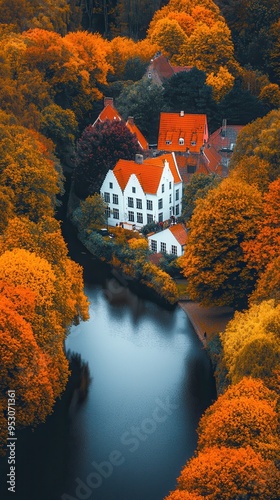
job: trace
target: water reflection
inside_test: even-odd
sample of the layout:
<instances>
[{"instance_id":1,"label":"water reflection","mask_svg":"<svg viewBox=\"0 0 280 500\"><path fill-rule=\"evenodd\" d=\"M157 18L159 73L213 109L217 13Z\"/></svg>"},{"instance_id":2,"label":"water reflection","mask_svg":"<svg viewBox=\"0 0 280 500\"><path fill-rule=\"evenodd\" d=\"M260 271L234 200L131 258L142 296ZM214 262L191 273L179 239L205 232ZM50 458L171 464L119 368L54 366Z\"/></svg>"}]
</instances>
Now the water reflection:
<instances>
[{"instance_id":1,"label":"water reflection","mask_svg":"<svg viewBox=\"0 0 280 500\"><path fill-rule=\"evenodd\" d=\"M196 428L199 417L214 397L213 382L209 361L190 325L186 314L179 308L168 310L136 296L125 286L118 284L113 277L99 272L96 282L87 282L86 292L90 300L90 320L72 328L66 344L71 359L72 375L67 390L46 423L33 432L29 430L21 433L18 448L18 493L13 497L17 500L78 500L82 498L93 500L161 500L174 486L183 464L193 453L196 446ZM93 275L92 266L87 269ZM5 493L0 498L8 499Z\"/></svg>"}]
</instances>

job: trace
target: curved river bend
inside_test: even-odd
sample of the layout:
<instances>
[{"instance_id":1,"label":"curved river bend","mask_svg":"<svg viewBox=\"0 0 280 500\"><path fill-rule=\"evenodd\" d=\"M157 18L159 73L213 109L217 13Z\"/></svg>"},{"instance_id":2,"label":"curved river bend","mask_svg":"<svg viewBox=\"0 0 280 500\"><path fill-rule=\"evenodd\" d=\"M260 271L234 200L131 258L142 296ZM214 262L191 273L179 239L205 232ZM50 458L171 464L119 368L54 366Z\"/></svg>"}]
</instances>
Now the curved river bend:
<instances>
[{"instance_id":1,"label":"curved river bend","mask_svg":"<svg viewBox=\"0 0 280 500\"><path fill-rule=\"evenodd\" d=\"M17 451L17 493L12 497L24 500L162 500L174 486L182 466L193 453L197 443L196 428L201 414L215 397L215 388L209 361L184 311L178 307L172 311L166 310L151 302L138 297L115 280L113 276L96 264L78 245L71 257L81 262L85 270L86 292L90 301L90 321L72 328L66 347L73 352L80 353L83 361L88 363L92 379L86 400L80 404L73 398L70 406L64 399L57 404L54 414L49 417L46 423L33 432L28 430L18 434ZM0 498L11 498L7 493Z\"/></svg>"}]
</instances>

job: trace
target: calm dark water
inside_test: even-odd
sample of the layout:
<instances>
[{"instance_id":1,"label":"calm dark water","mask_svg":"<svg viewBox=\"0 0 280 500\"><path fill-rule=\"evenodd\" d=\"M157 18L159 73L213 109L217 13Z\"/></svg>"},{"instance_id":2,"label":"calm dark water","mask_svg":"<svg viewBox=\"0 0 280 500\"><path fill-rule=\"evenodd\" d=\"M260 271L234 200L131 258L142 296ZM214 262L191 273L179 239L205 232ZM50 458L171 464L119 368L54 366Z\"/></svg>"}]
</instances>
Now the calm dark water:
<instances>
[{"instance_id":1,"label":"calm dark water","mask_svg":"<svg viewBox=\"0 0 280 500\"><path fill-rule=\"evenodd\" d=\"M82 360L88 364L92 379L86 400L80 404L73 398L69 407L69 397L63 397L45 424L33 431L18 432L16 474L16 494L8 493L5 484L6 460L1 458L1 499L15 498L22 500L162 500L175 485L177 477L186 460L192 455L196 445L196 428L200 415L215 397L215 389L209 361L194 332L186 315L179 307L172 311L166 310L151 302L138 297L116 281L105 268L95 264L89 255L83 253L83 248L77 242L70 248L72 256L83 264L85 271L86 292L90 300L90 321L72 328L66 347L73 352L80 353Z\"/></svg>"}]
</instances>

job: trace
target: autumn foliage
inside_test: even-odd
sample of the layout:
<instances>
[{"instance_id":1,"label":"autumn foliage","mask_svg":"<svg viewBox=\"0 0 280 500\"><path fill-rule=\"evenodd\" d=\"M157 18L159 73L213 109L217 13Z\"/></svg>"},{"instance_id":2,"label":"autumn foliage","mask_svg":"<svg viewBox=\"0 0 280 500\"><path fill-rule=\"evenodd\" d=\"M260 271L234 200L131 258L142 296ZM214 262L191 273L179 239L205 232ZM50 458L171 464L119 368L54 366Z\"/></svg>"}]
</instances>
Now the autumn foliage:
<instances>
[{"instance_id":1,"label":"autumn foliage","mask_svg":"<svg viewBox=\"0 0 280 500\"><path fill-rule=\"evenodd\" d=\"M180 260L184 274L188 280L187 289L192 299L200 301L203 305L231 305L239 307L246 304L247 296L253 289L255 282L255 274L246 265L242 244L257 234L257 224L262 215L262 201L261 194L254 187L240 181L227 179L222 181L216 189L210 190L206 198L197 200L196 206L189 225L190 229L184 256Z\"/></svg>"},{"instance_id":2,"label":"autumn foliage","mask_svg":"<svg viewBox=\"0 0 280 500\"><path fill-rule=\"evenodd\" d=\"M210 500L222 499L227 500L249 497L254 500L258 500L261 498L265 500L275 500L278 498L279 486L279 472L273 462L264 458L249 446L237 448L217 447L216 446L207 448L200 452L193 458L188 461L186 466L182 470L178 480L179 489L186 490L191 493L196 493Z\"/></svg>"}]
</instances>

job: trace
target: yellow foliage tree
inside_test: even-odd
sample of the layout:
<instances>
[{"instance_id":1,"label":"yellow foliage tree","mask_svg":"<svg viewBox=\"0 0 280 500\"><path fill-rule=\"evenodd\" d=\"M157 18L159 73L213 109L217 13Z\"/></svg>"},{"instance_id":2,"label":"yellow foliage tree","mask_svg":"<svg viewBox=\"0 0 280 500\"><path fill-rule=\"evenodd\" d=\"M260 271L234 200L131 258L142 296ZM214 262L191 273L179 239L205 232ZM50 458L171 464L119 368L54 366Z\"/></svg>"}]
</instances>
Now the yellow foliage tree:
<instances>
[{"instance_id":1,"label":"yellow foliage tree","mask_svg":"<svg viewBox=\"0 0 280 500\"><path fill-rule=\"evenodd\" d=\"M206 79L206 84L212 86L214 99L218 102L225 97L226 94L230 92L233 87L235 78L228 70L225 66L221 66L216 74L213 72L209 73Z\"/></svg>"},{"instance_id":2,"label":"yellow foliage tree","mask_svg":"<svg viewBox=\"0 0 280 500\"><path fill-rule=\"evenodd\" d=\"M223 358L227 368L229 378L232 383L236 383L241 380L244 376L250 376L267 381L269 386L269 381L274 371L279 367L280 357L280 306L274 304L273 300L269 301L265 301L259 304L253 304L247 311L241 312L236 312L233 319L229 322L224 333L220 335L223 348Z\"/></svg>"},{"instance_id":3,"label":"yellow foliage tree","mask_svg":"<svg viewBox=\"0 0 280 500\"><path fill-rule=\"evenodd\" d=\"M74 321L76 324L81 320L88 320L88 302L84 293L83 285L82 268L68 257L68 250L62 236L59 222L54 219L48 217L44 217L36 224L25 217L11 219L3 235L2 244L0 248L0 254L8 250L12 250L17 247L33 252L38 256L47 260L52 267L56 277L55 285L56 295L56 309L60 316L60 322L63 327L68 328Z\"/></svg>"}]
</instances>

